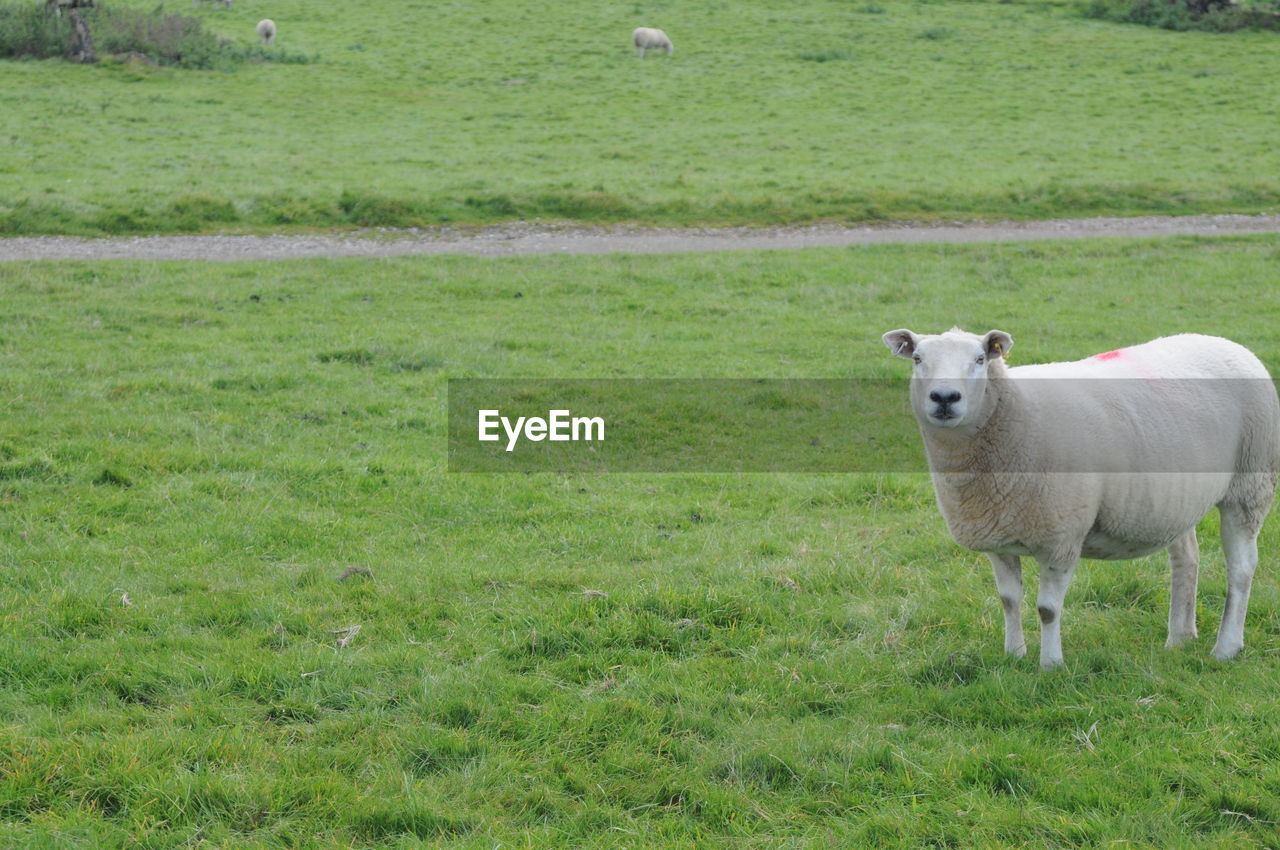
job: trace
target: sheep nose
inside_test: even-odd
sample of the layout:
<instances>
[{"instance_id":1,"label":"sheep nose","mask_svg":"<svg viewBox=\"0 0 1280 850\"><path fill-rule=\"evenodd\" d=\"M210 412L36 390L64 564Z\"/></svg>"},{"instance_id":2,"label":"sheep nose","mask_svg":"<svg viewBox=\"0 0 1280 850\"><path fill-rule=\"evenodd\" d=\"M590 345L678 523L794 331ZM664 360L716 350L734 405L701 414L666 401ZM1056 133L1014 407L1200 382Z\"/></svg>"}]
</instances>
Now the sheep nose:
<instances>
[{"instance_id":1,"label":"sheep nose","mask_svg":"<svg viewBox=\"0 0 1280 850\"><path fill-rule=\"evenodd\" d=\"M954 390L942 391L934 390L929 393L929 399L938 404L945 406L953 404L961 399L961 392Z\"/></svg>"}]
</instances>

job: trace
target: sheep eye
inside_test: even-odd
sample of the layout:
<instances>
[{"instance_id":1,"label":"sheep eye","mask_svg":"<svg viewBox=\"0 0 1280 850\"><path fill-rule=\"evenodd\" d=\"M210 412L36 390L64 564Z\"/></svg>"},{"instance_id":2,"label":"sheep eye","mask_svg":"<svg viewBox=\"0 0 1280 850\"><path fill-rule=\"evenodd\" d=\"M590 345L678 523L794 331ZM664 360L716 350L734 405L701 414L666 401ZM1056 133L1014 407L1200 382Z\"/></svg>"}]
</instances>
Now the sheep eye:
<instances>
[{"instance_id":1,"label":"sheep eye","mask_svg":"<svg viewBox=\"0 0 1280 850\"><path fill-rule=\"evenodd\" d=\"M976 360L977 365L981 365L985 363L985 355L979 355Z\"/></svg>"},{"instance_id":2,"label":"sheep eye","mask_svg":"<svg viewBox=\"0 0 1280 850\"><path fill-rule=\"evenodd\" d=\"M922 360L921 356L917 354L913 356L913 359L914 363L919 364L923 361Z\"/></svg>"}]
</instances>

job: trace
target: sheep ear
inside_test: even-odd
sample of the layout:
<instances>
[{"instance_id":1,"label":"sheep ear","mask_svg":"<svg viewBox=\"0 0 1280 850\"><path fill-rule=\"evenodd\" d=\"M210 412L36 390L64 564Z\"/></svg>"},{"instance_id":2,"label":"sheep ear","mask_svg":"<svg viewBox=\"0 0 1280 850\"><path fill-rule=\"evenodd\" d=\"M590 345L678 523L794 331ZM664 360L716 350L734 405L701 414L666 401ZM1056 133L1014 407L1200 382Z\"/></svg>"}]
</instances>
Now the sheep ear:
<instances>
[{"instance_id":1,"label":"sheep ear","mask_svg":"<svg viewBox=\"0 0 1280 850\"><path fill-rule=\"evenodd\" d=\"M1006 357L1011 349L1013 344L1013 339L1009 334L998 330L992 330L986 334L984 341L985 350L988 357Z\"/></svg>"},{"instance_id":2,"label":"sheep ear","mask_svg":"<svg viewBox=\"0 0 1280 850\"><path fill-rule=\"evenodd\" d=\"M915 333L907 329L899 329L885 333L882 337L883 342L897 357L911 358L915 351L918 339Z\"/></svg>"}]
</instances>

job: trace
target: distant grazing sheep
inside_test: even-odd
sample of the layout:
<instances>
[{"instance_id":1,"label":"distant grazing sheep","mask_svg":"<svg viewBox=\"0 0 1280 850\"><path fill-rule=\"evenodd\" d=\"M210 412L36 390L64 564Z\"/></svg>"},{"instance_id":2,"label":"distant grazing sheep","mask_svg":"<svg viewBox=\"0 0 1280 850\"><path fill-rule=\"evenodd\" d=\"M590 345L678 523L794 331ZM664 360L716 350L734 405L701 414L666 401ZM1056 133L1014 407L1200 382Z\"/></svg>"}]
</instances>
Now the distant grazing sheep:
<instances>
[{"instance_id":1,"label":"distant grazing sheep","mask_svg":"<svg viewBox=\"0 0 1280 850\"><path fill-rule=\"evenodd\" d=\"M222 5L229 11L232 7L232 0L212 0L215 9L218 5ZM193 0L195 6L199 7L203 5L203 0Z\"/></svg>"},{"instance_id":2,"label":"distant grazing sheep","mask_svg":"<svg viewBox=\"0 0 1280 850\"><path fill-rule=\"evenodd\" d=\"M643 58L647 49L665 49L668 55L672 54L674 50L671 40L661 29L642 27L634 30L632 37L633 42L637 49L638 55Z\"/></svg>"},{"instance_id":3,"label":"distant grazing sheep","mask_svg":"<svg viewBox=\"0 0 1280 850\"><path fill-rule=\"evenodd\" d=\"M264 19L257 24L256 30L262 44L269 46L274 44L277 32L276 24L270 19Z\"/></svg>"},{"instance_id":4,"label":"distant grazing sheep","mask_svg":"<svg viewBox=\"0 0 1280 850\"><path fill-rule=\"evenodd\" d=\"M939 507L955 541L990 557L1003 606L1006 652L1025 654L1020 608L1023 593L1020 556L1034 557L1039 565L1040 665L1046 669L1062 664L1060 625L1064 598L1079 558L1126 560L1167 548L1172 569L1167 647L1196 638L1197 522L1214 507L1218 507L1227 579L1225 606L1212 656L1222 661L1233 657L1243 649L1245 616L1257 557L1257 537L1272 504L1280 461L1280 402L1264 365L1245 347L1218 337L1183 333L1076 361L1005 368L1013 338L999 330L980 336L954 329L941 335L920 335L904 329L887 332L882 339L894 354L915 362L909 398L922 435Z\"/></svg>"}]
</instances>

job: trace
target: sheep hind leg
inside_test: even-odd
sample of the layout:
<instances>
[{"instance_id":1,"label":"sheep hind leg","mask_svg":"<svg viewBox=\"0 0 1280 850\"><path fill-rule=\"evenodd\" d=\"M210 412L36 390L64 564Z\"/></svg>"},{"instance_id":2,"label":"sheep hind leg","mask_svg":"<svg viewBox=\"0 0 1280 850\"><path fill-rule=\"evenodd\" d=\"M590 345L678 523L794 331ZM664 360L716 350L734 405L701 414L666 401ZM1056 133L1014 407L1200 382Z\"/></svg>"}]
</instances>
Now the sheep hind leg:
<instances>
[{"instance_id":1,"label":"sheep hind leg","mask_svg":"<svg viewBox=\"0 0 1280 850\"><path fill-rule=\"evenodd\" d=\"M989 557L992 563L997 589L1001 600L1004 617L1004 650L1020 658L1027 654L1021 619L1021 604L1023 596L1022 572L1020 557L991 553Z\"/></svg>"},{"instance_id":2,"label":"sheep hind leg","mask_svg":"<svg viewBox=\"0 0 1280 850\"><path fill-rule=\"evenodd\" d=\"M1170 602L1166 648L1173 648L1197 637L1196 618L1196 598L1199 563L1199 548L1196 532L1193 527L1189 532L1173 542L1168 548L1171 569Z\"/></svg>"},{"instance_id":3,"label":"sheep hind leg","mask_svg":"<svg viewBox=\"0 0 1280 850\"><path fill-rule=\"evenodd\" d=\"M1244 645L1244 626L1253 575L1258 562L1257 539L1261 525L1261 514L1238 505L1224 504L1219 506L1223 549L1226 565L1227 588L1223 614L1212 655L1219 660L1229 660L1239 654Z\"/></svg>"},{"instance_id":4,"label":"sheep hind leg","mask_svg":"<svg viewBox=\"0 0 1280 850\"><path fill-rule=\"evenodd\" d=\"M1064 661L1061 644L1061 620L1064 600L1078 562L1078 557L1068 560L1040 562L1037 607L1041 625L1040 667L1046 670L1061 666Z\"/></svg>"}]
</instances>

